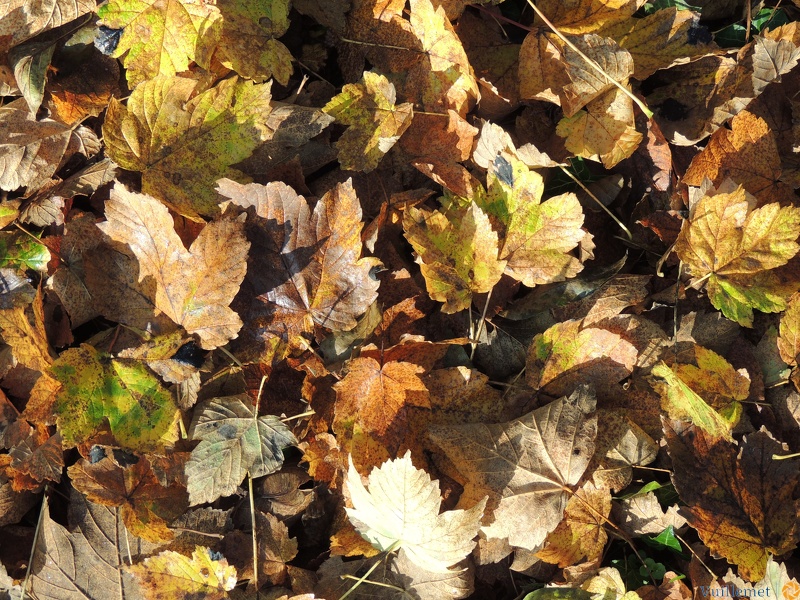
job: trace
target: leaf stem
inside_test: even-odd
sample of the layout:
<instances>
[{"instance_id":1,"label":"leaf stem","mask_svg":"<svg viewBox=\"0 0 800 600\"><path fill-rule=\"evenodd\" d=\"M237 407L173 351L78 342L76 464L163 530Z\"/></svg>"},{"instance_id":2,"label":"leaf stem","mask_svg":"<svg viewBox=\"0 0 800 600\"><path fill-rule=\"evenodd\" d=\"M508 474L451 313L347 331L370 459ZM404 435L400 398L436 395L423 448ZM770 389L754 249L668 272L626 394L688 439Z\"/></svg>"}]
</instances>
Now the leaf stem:
<instances>
[{"instance_id":1,"label":"leaf stem","mask_svg":"<svg viewBox=\"0 0 800 600\"><path fill-rule=\"evenodd\" d=\"M249 503L251 518L252 539L253 565L253 576L254 588L257 595L259 590L258 579L258 563L257 540L257 527L256 523L252 477L249 470L247 476L248 481Z\"/></svg>"},{"instance_id":2,"label":"leaf stem","mask_svg":"<svg viewBox=\"0 0 800 600\"><path fill-rule=\"evenodd\" d=\"M532 0L527 0L527 2L536 14L553 32L558 37L571 49L584 59L592 68L604 77L619 89L635 103L649 119L652 119L654 114L645 104L628 89L611 77L593 60L587 56L570 41L541 11Z\"/></svg>"},{"instance_id":3,"label":"leaf stem","mask_svg":"<svg viewBox=\"0 0 800 600\"><path fill-rule=\"evenodd\" d=\"M472 339L476 340L472 344L470 356L470 360L472 361L474 357L484 326L487 310L489 306L493 289L493 288L489 290L487 295L484 307L479 323L476 335Z\"/></svg>"},{"instance_id":4,"label":"leaf stem","mask_svg":"<svg viewBox=\"0 0 800 600\"><path fill-rule=\"evenodd\" d=\"M381 561L380 559L375 562L363 576L359 578L355 584L343 595L340 598L340 600L344 600L356 589L363 583L365 582L372 573L377 567ZM387 555L399 547L401 543L401 540L397 540L395 543L386 550L386 555Z\"/></svg>"},{"instance_id":5,"label":"leaf stem","mask_svg":"<svg viewBox=\"0 0 800 600\"><path fill-rule=\"evenodd\" d=\"M594 195L583 182L582 182L572 173L562 165L559 164L560 169L569 177L604 211L610 216L625 233L629 241L633 241L632 235L629 229Z\"/></svg>"}]
</instances>

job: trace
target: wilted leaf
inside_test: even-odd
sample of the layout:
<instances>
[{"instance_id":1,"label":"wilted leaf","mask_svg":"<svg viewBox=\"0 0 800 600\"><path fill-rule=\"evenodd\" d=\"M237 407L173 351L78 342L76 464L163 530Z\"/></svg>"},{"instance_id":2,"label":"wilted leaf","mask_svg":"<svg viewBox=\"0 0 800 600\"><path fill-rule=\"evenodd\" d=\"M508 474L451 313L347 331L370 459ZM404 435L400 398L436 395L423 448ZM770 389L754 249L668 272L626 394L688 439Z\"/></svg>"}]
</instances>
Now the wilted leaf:
<instances>
[{"instance_id":1,"label":"wilted leaf","mask_svg":"<svg viewBox=\"0 0 800 600\"><path fill-rule=\"evenodd\" d=\"M395 86L382 75L369 71L363 74L362 83L344 85L341 93L335 96L322 110L349 127L336 144L339 161L343 169L370 172L376 168L380 160L392 147L411 123L413 108L411 103L396 104Z\"/></svg>"},{"instance_id":2,"label":"wilted leaf","mask_svg":"<svg viewBox=\"0 0 800 600\"><path fill-rule=\"evenodd\" d=\"M42 430L37 428L33 430L25 440L11 448L9 454L12 458L10 466L13 470L21 472L39 482L46 480L60 482L64 465L64 459L61 441L61 435L57 433L51 436L46 434L42 435Z\"/></svg>"},{"instance_id":3,"label":"wilted leaf","mask_svg":"<svg viewBox=\"0 0 800 600\"><path fill-rule=\"evenodd\" d=\"M275 182L265 186L257 184L242 185L228 180L221 180L218 185L219 192L243 208L253 207L258 218L247 231L252 245L251 260L246 281L248 294L245 299L251 306L240 312L250 325L243 333L243 339L261 344L277 338L294 345L302 345L304 335L313 331L315 326L338 330L351 330L357 323L356 317L364 313L376 298L379 281L370 275L372 269L380 265L380 260L370 257L361 258L361 206L350 181L338 185L319 200L312 211L307 201L283 183Z\"/></svg>"},{"instance_id":4,"label":"wilted leaf","mask_svg":"<svg viewBox=\"0 0 800 600\"><path fill-rule=\"evenodd\" d=\"M545 0L540 2L540 9L563 33L576 34L589 33L614 24L620 21L628 21L643 2L639 0Z\"/></svg>"},{"instance_id":5,"label":"wilted leaf","mask_svg":"<svg viewBox=\"0 0 800 600\"><path fill-rule=\"evenodd\" d=\"M594 452L594 440L597 433L597 419L593 414L596 401L593 392L582 386L568 398L564 397L512 421L495 425L475 424L434 426L430 435L467 480L459 505L468 505L489 494L488 508L493 511L492 522L482 530L490 538L508 539L509 544L533 550L538 547L561 520L569 498L568 487L578 484Z\"/></svg>"},{"instance_id":6,"label":"wilted leaf","mask_svg":"<svg viewBox=\"0 0 800 600\"><path fill-rule=\"evenodd\" d=\"M254 478L263 476L278 470L283 462L283 449L298 442L287 427L278 417L271 415L259 416L247 394L206 400L197 405L190 429L190 438L202 441L193 451L186 467L187 485L191 505L214 501L220 497L232 494L247 475Z\"/></svg>"},{"instance_id":7,"label":"wilted leaf","mask_svg":"<svg viewBox=\"0 0 800 600\"><path fill-rule=\"evenodd\" d=\"M664 420L664 429L670 455L673 462L673 482L682 500L688 504L680 511L710 549L739 566L739 572L746 580L757 581L764 576L768 555L783 555L796 547L796 514L800 505L793 494L800 472L797 459L774 460L772 455L785 453L783 447L764 430L748 435L739 446L719 438L714 438L702 430L680 422Z\"/></svg>"},{"instance_id":8,"label":"wilted leaf","mask_svg":"<svg viewBox=\"0 0 800 600\"><path fill-rule=\"evenodd\" d=\"M783 208L777 203L770 203L754 210L748 202L745 190L740 185L734 192L704 196L696 203L675 244L675 250L696 278L708 279L707 292L712 304L726 316L745 326L752 326L753 308L767 313L785 310L787 293L782 289L778 280L770 271L788 262L800 249L796 241L800 233L800 209L788 206Z\"/></svg>"},{"instance_id":9,"label":"wilted leaf","mask_svg":"<svg viewBox=\"0 0 800 600\"><path fill-rule=\"evenodd\" d=\"M165 206L149 195L131 193L121 185L116 185L105 208L107 222L97 225L106 235L129 246L139 261L139 281L150 275L156 282L155 306L188 332L197 334L206 350L225 344L236 335L241 327L241 320L228 306L238 291L246 271L246 258L250 243L245 239L242 222L227 219L213 222L204 227L187 252L174 229L173 220Z\"/></svg>"},{"instance_id":10,"label":"wilted leaf","mask_svg":"<svg viewBox=\"0 0 800 600\"><path fill-rule=\"evenodd\" d=\"M111 101L103 126L103 134L109 156L123 168L142 172L142 192L156 196L188 215L214 215L219 213L218 198L214 190L215 181L221 177L241 177L241 173L229 166L248 157L261 142L270 138L272 132L266 124L271 112L270 84L256 84L236 78L226 79L210 89L197 89L197 81L187 78L159 76L136 87L125 106L115 99Z\"/></svg>"},{"instance_id":11,"label":"wilted leaf","mask_svg":"<svg viewBox=\"0 0 800 600\"><path fill-rule=\"evenodd\" d=\"M194 60L199 33L204 23L213 13L213 5L200 0L112 0L98 8L101 24L112 29L123 30L113 56L123 58L129 84L132 89L144 81L160 75L171 76L187 70L190 62Z\"/></svg>"},{"instance_id":12,"label":"wilted leaf","mask_svg":"<svg viewBox=\"0 0 800 600\"><path fill-rule=\"evenodd\" d=\"M122 447L140 451L162 449L176 441L178 436L176 423L179 413L171 395L142 364L128 361L112 360L88 344L84 344L79 348L67 349L50 368L53 375L63 386L56 399L55 411L58 417L59 429L68 447L86 440L107 420L112 433Z\"/></svg>"},{"instance_id":13,"label":"wilted leaf","mask_svg":"<svg viewBox=\"0 0 800 600\"><path fill-rule=\"evenodd\" d=\"M190 558L173 551L164 551L137 564L126 568L135 576L143 590L146 598L156 600L167 594L174 598L184 598L201 597L207 600L221 600L228 597L227 593L235 587L237 580L237 573L235 567L229 565L225 558L205 547L197 546Z\"/></svg>"},{"instance_id":14,"label":"wilted leaf","mask_svg":"<svg viewBox=\"0 0 800 600\"><path fill-rule=\"evenodd\" d=\"M447 213L411 207L406 210L403 223L407 238L416 251L429 294L435 300L446 303L441 310L447 314L470 308L473 293L487 293L499 281L505 266L505 260L498 260L498 234L492 230L488 216L478 205L473 202L467 206L450 209Z\"/></svg>"},{"instance_id":15,"label":"wilted leaf","mask_svg":"<svg viewBox=\"0 0 800 600\"><path fill-rule=\"evenodd\" d=\"M438 483L431 480L427 472L414 468L408 451L403 458L386 462L379 468L374 468L369 477L369 491L365 488L351 460L346 481L353 507L346 509L348 516L362 536L377 548L383 550L402 548L413 563L426 570L447 573L450 567L467 556L475 545L473 539L477 534L486 503L484 498L468 510L455 510L439 514L441 502Z\"/></svg>"}]
</instances>

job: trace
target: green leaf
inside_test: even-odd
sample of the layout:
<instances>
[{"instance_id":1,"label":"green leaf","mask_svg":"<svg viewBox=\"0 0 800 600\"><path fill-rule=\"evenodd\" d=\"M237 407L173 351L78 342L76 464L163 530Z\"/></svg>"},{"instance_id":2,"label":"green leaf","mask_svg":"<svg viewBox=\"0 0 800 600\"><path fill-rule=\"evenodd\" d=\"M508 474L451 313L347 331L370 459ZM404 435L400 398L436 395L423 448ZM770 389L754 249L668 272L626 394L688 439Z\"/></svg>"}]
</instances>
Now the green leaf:
<instances>
[{"instance_id":1,"label":"green leaf","mask_svg":"<svg viewBox=\"0 0 800 600\"><path fill-rule=\"evenodd\" d=\"M254 478L278 471L283 463L283 449L298 442L284 423L275 415L258 416L255 407L245 393L241 395L209 399L199 404L195 409L195 415L190 428L190 438L201 442L193 451L186 466L187 486L191 505L214 501L220 497L232 494L247 475Z\"/></svg>"},{"instance_id":2,"label":"green leaf","mask_svg":"<svg viewBox=\"0 0 800 600\"><path fill-rule=\"evenodd\" d=\"M526 595L522 600L591 600L592 594L579 588L542 588Z\"/></svg>"},{"instance_id":3,"label":"green leaf","mask_svg":"<svg viewBox=\"0 0 800 600\"><path fill-rule=\"evenodd\" d=\"M0 232L0 267L13 267L24 270L29 269L42 272L47 271L47 265L51 257L47 247L20 231L13 232Z\"/></svg>"},{"instance_id":4,"label":"green leaf","mask_svg":"<svg viewBox=\"0 0 800 600\"><path fill-rule=\"evenodd\" d=\"M142 172L142 192L158 197L186 216L219 214L218 199L213 186L218 178L246 179L245 175L229 166L247 158L258 145L271 137L272 131L266 125L272 111L270 84L255 84L235 78L228 79L195 95L197 82L188 78L159 76L142 84L133 91L126 107L115 99L111 101L103 128L103 133L109 156L123 168Z\"/></svg>"},{"instance_id":5,"label":"green leaf","mask_svg":"<svg viewBox=\"0 0 800 600\"><path fill-rule=\"evenodd\" d=\"M136 361L115 360L86 343L79 348L72 348L65 351L51 367L52 374L63 386L56 398L55 409L59 429L67 447L87 440L107 420L110 430L123 448L142 452L162 450L177 440L177 420L179 413L171 394L144 365Z\"/></svg>"},{"instance_id":6,"label":"green leaf","mask_svg":"<svg viewBox=\"0 0 800 600\"><path fill-rule=\"evenodd\" d=\"M683 549L681 545L674 533L674 529L673 525L669 525L662 533L655 537L648 538L659 546L672 549L679 552Z\"/></svg>"}]
</instances>

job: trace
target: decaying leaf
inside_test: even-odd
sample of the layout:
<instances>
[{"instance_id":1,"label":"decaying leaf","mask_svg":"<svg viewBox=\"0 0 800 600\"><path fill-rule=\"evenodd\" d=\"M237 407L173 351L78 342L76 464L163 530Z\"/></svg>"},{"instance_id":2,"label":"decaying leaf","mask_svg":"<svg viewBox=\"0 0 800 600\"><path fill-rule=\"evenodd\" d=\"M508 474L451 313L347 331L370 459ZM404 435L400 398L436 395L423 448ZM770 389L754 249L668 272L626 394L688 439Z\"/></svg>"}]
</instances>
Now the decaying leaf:
<instances>
[{"instance_id":1,"label":"decaying leaf","mask_svg":"<svg viewBox=\"0 0 800 600\"><path fill-rule=\"evenodd\" d=\"M431 430L431 436L466 479L465 489L459 502L461 506L468 505L489 494L487 525L481 530L490 538L508 539L509 544L532 550L538 547L561 520L569 498L568 488L578 483L594 452L594 441L597 431L597 419L594 415L595 395L589 388L581 387L568 398L564 397L510 422L493 425L476 424L435 426Z\"/></svg>"},{"instance_id":2,"label":"decaying leaf","mask_svg":"<svg viewBox=\"0 0 800 600\"><path fill-rule=\"evenodd\" d=\"M439 514L441 502L438 483L432 480L426 472L414 467L408 452L403 458L386 462L379 468L374 468L369 477L369 491L365 488L351 460L346 481L353 508L347 508L347 515L361 535L377 548L383 550L402 548L414 564L429 571L447 573L449 568L467 556L475 545L473 539L477 534L486 503L485 498L467 510L455 510Z\"/></svg>"}]
</instances>

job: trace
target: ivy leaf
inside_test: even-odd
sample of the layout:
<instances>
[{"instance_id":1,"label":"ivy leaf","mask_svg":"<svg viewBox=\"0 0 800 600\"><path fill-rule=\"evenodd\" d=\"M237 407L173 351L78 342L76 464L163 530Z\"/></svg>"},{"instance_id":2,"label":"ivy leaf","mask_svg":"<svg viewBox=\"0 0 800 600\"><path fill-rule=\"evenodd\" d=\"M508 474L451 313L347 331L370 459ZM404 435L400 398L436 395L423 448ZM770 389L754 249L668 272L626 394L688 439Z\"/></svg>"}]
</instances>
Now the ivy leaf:
<instances>
[{"instance_id":1,"label":"ivy leaf","mask_svg":"<svg viewBox=\"0 0 800 600\"><path fill-rule=\"evenodd\" d=\"M103 135L109 156L123 168L142 172L142 192L153 195L175 207L177 211L188 216L219 214L218 200L213 185L221 177L244 177L241 173L229 166L247 158L260 143L270 138L273 132L266 124L272 111L270 85L230 78L209 89L197 89L198 83L192 79L160 75L137 86L124 106L117 99L112 99L103 125Z\"/></svg>"},{"instance_id":2,"label":"ivy leaf","mask_svg":"<svg viewBox=\"0 0 800 600\"><path fill-rule=\"evenodd\" d=\"M129 246L139 262L139 281L149 276L156 281L154 305L171 319L189 332L199 335L203 348L211 349L225 344L235 337L242 325L240 317L228 307L238 291L246 271L246 257L250 245L244 235L243 222L226 219L209 223L200 233L187 251L175 230L173 221L166 206L151 196L130 192L118 183L105 207L107 221L97 226L108 236Z\"/></svg>"},{"instance_id":3,"label":"ivy leaf","mask_svg":"<svg viewBox=\"0 0 800 600\"><path fill-rule=\"evenodd\" d=\"M340 164L343 169L370 172L376 168L380 160L392 147L411 123L413 108L411 103L396 104L395 86L382 75L369 71L365 71L361 83L344 85L341 93L335 96L322 110L349 127L336 144Z\"/></svg>"},{"instance_id":4,"label":"ivy leaf","mask_svg":"<svg viewBox=\"0 0 800 600\"><path fill-rule=\"evenodd\" d=\"M109 28L123 30L113 56L122 57L129 85L132 89L146 80L152 79L160 75L171 76L187 70L191 61L195 60L195 50L203 23L214 13L214 5L201 0L111 0L97 8L101 24Z\"/></svg>"},{"instance_id":5,"label":"ivy leaf","mask_svg":"<svg viewBox=\"0 0 800 600\"><path fill-rule=\"evenodd\" d=\"M369 477L369 491L365 488L358 473L350 460L346 482L354 508L346 508L348 517L362 536L380 550L402 548L413 563L428 571L446 573L450 567L467 556L475 546L473 538L477 535L486 500L481 500L468 510L455 510L439 514L441 503L439 485L424 471L413 467L409 450L403 458L389 461L373 469Z\"/></svg>"},{"instance_id":6,"label":"ivy leaf","mask_svg":"<svg viewBox=\"0 0 800 600\"><path fill-rule=\"evenodd\" d=\"M594 393L582 385L569 398L563 397L510 422L488 425L482 423L433 426L429 432L432 438L467 480L459 505L471 504L488 493L494 520L482 530L490 538L507 539L509 544L532 550L538 547L561 521L569 498L567 489L579 482L595 450L594 442L597 432L597 417L593 414L596 402Z\"/></svg>"},{"instance_id":7,"label":"ivy leaf","mask_svg":"<svg viewBox=\"0 0 800 600\"><path fill-rule=\"evenodd\" d=\"M247 475L254 478L278 471L283 462L283 449L298 442L290 430L278 417L272 415L258 416L255 408L247 395L238 395L207 400L197 405L190 429L190 438L202 441L192 452L186 467L187 487L191 505L214 501L220 497L232 494Z\"/></svg>"},{"instance_id":8,"label":"ivy leaf","mask_svg":"<svg viewBox=\"0 0 800 600\"><path fill-rule=\"evenodd\" d=\"M785 310L787 293L771 270L786 264L800 249L796 241L800 233L800 208L770 203L752 211L744 187L740 186L731 192L704 196L695 204L688 219L684 224L675 245L678 256L697 279L708 279L707 292L712 304L727 317L745 326L752 326L753 308L764 312L777 312Z\"/></svg>"}]
</instances>

